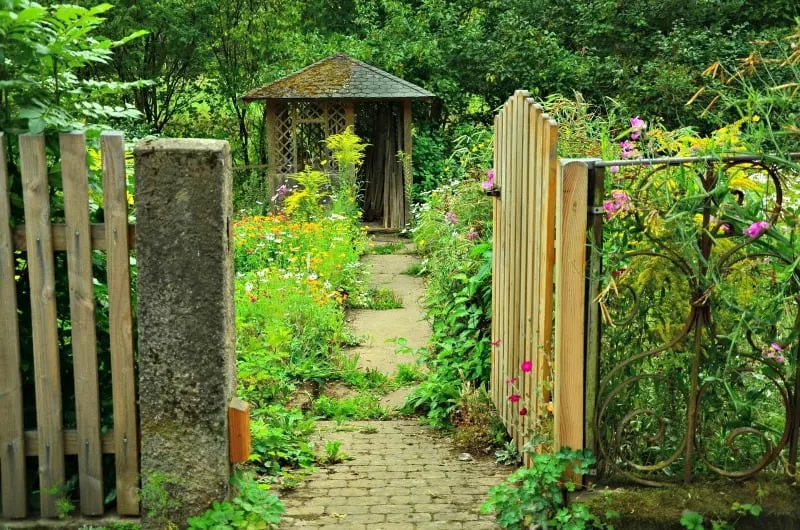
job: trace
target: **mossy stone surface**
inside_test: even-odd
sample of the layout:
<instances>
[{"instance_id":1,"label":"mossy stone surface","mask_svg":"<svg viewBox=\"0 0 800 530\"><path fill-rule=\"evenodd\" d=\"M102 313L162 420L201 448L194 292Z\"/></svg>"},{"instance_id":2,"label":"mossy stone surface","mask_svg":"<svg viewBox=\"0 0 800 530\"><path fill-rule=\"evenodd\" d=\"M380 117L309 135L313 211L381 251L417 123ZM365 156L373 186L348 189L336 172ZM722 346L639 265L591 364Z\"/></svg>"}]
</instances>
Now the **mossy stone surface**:
<instances>
[{"instance_id":1,"label":"mossy stone surface","mask_svg":"<svg viewBox=\"0 0 800 530\"><path fill-rule=\"evenodd\" d=\"M684 512L693 511L702 515L710 528L710 520L722 520L735 524L736 530L761 529L782 530L800 530L800 487L787 481L785 477L765 475L746 482L735 482L723 480L686 485L680 484L670 485L659 488L651 488L627 484L600 486L593 490L571 494L571 502L585 503L593 513L602 513L610 509L620 513L621 518L614 522L615 528L629 530L664 530L681 529L680 519ZM758 517L738 515L731 507L736 502L743 504L758 504L764 509Z\"/></svg>"}]
</instances>

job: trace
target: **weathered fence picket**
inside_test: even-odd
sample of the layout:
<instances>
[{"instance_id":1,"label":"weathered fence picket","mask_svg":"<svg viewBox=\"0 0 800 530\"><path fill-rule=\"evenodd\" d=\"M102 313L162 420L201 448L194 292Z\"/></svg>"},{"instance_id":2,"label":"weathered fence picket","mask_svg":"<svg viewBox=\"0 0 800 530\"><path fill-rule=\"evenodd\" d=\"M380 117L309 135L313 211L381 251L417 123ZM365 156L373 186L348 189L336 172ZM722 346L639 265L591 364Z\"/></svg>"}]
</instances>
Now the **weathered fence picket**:
<instances>
[{"instance_id":1,"label":"weathered fence picket","mask_svg":"<svg viewBox=\"0 0 800 530\"><path fill-rule=\"evenodd\" d=\"M10 518L21 518L26 516L26 494L22 383L19 369L20 357L20 348L17 315L14 246L12 233L9 222L11 208L8 192L9 182L7 170L5 137L0 131L0 338L0 375L0 457L0 486L3 516Z\"/></svg>"},{"instance_id":2,"label":"weathered fence picket","mask_svg":"<svg viewBox=\"0 0 800 530\"><path fill-rule=\"evenodd\" d=\"M11 228L11 210L4 138L0 132L0 373L0 493L3 518L14 519L27 517L27 493L25 456L38 458L41 517L57 517L60 512L57 504L65 485L65 456L77 455L80 513L92 516L103 515L104 505L102 454L115 454L117 483L117 512L122 515L138 515L138 428L135 391L129 255L133 227L128 225L123 141L121 133L103 134L102 156L106 177L104 184L106 225L89 224L89 190L86 141L83 133L62 134L59 138L65 223L51 224L50 187L44 137L40 135L22 135L19 140L20 167L25 223ZM108 250L107 270L108 274L114 403L114 430L103 434L101 428L92 254L93 250ZM76 429L65 429L62 408L61 356L59 352L54 253L65 251L67 257L73 367L75 388ZM36 413L36 430L24 431L20 341L17 307L16 269L17 251L27 264L30 294Z\"/></svg>"}]
</instances>

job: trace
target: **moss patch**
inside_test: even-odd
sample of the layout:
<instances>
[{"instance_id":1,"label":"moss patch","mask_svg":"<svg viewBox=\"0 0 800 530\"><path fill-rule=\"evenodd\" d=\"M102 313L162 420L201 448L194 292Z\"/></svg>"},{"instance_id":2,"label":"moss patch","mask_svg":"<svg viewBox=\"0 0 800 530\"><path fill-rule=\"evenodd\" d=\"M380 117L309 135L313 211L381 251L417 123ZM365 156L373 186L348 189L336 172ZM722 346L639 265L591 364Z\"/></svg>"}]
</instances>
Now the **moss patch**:
<instances>
[{"instance_id":1,"label":"moss patch","mask_svg":"<svg viewBox=\"0 0 800 530\"><path fill-rule=\"evenodd\" d=\"M602 487L592 491L576 493L571 498L571 502L584 502L594 513L604 513L608 508L621 513L621 519L614 523L617 528L628 530L643 530L682 529L679 521L684 511L694 511L702 515L706 521L721 520L736 524L738 530L771 528L777 530L800 528L800 488L787 482L785 477L765 476L745 482L734 482L721 480L689 485L672 485L659 488L648 488L622 484ZM762 505L763 511L759 517L741 517L731 509L734 502Z\"/></svg>"}]
</instances>

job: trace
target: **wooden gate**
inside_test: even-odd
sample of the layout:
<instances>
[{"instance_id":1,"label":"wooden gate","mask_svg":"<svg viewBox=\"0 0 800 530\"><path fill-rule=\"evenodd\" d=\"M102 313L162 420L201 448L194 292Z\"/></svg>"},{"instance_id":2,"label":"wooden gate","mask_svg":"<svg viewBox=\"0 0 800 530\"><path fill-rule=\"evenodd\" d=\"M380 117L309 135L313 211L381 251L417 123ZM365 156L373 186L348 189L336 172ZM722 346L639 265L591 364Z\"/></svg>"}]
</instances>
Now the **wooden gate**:
<instances>
[{"instance_id":1,"label":"wooden gate","mask_svg":"<svg viewBox=\"0 0 800 530\"><path fill-rule=\"evenodd\" d=\"M495 119L495 140L494 245L493 266L491 395L499 414L520 450L535 436L554 441L557 446L583 447L584 425L583 368L584 360L585 265L588 187L586 162L559 161L557 155L557 124L523 91L517 91L505 104Z\"/></svg>"},{"instance_id":2,"label":"wooden gate","mask_svg":"<svg viewBox=\"0 0 800 530\"><path fill-rule=\"evenodd\" d=\"M86 142L82 132L60 135L62 190L51 190L44 136L23 134L18 143L24 205L24 224L11 227L10 181L7 169L5 140L0 132L0 375L0 495L3 518L24 518L27 514L29 486L26 482L26 457L37 457L42 517L57 517L65 483L65 455L77 455L81 514L97 516L104 512L103 454L115 455L117 513L132 516L140 511L137 497L139 464L134 365L129 252L133 245L129 227L123 136L112 132L101 135L104 224L89 224L89 191ZM106 252L111 367L113 392L113 430L101 431L94 282L92 264L93 250ZM23 383L21 373L21 339L32 343L35 396L36 429L25 430ZM57 317L54 265L56 252L67 252L71 330L64 329ZM31 337L20 337L17 307L18 260L23 260L29 282L24 288L30 293ZM72 364L75 390L76 429L64 428L61 376L65 361ZM64 201L64 223L51 223L51 195ZM59 353L59 330L68 335L72 348L72 360Z\"/></svg>"}]
</instances>

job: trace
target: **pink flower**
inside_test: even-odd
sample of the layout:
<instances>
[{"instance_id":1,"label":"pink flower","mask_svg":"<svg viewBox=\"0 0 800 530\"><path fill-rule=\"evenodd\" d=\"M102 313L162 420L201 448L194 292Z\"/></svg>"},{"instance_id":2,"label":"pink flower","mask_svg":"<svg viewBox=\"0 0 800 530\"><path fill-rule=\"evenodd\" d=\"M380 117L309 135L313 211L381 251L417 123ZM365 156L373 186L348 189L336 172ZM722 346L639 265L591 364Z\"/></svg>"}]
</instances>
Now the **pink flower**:
<instances>
[{"instance_id":1,"label":"pink flower","mask_svg":"<svg viewBox=\"0 0 800 530\"><path fill-rule=\"evenodd\" d=\"M749 236L752 240L757 238L769 229L770 225L767 221L758 221L753 223L747 228L743 229L743 234Z\"/></svg>"},{"instance_id":2,"label":"pink flower","mask_svg":"<svg viewBox=\"0 0 800 530\"><path fill-rule=\"evenodd\" d=\"M614 165L610 167L610 171L612 174L616 174L619 172L620 168L618 165Z\"/></svg>"},{"instance_id":3,"label":"pink flower","mask_svg":"<svg viewBox=\"0 0 800 530\"><path fill-rule=\"evenodd\" d=\"M522 372L527 373L531 371L533 365L532 361L528 360L526 361L525 361L521 364L521 368Z\"/></svg>"},{"instance_id":4,"label":"pink flower","mask_svg":"<svg viewBox=\"0 0 800 530\"><path fill-rule=\"evenodd\" d=\"M494 169L490 169L487 173L486 180L482 182L482 186L486 191L493 189L495 185L495 174Z\"/></svg>"},{"instance_id":5,"label":"pink flower","mask_svg":"<svg viewBox=\"0 0 800 530\"><path fill-rule=\"evenodd\" d=\"M520 395L516 394L513 394L509 396L508 399L510 402L515 403L520 401Z\"/></svg>"},{"instance_id":6,"label":"pink flower","mask_svg":"<svg viewBox=\"0 0 800 530\"><path fill-rule=\"evenodd\" d=\"M467 236L468 240L472 241L478 237L478 233L476 231L472 230L467 234Z\"/></svg>"},{"instance_id":7,"label":"pink flower","mask_svg":"<svg viewBox=\"0 0 800 530\"><path fill-rule=\"evenodd\" d=\"M454 224L456 224L458 220L456 214L452 212L446 212L444 216L444 220L449 223Z\"/></svg>"},{"instance_id":8,"label":"pink flower","mask_svg":"<svg viewBox=\"0 0 800 530\"><path fill-rule=\"evenodd\" d=\"M519 415L524 416L525 416L528 412L527 408L524 408L524 407L519 410Z\"/></svg>"},{"instance_id":9,"label":"pink flower","mask_svg":"<svg viewBox=\"0 0 800 530\"><path fill-rule=\"evenodd\" d=\"M501 343L501 339L498 338L498 339L491 341L490 344L495 347L500 345Z\"/></svg>"},{"instance_id":10,"label":"pink flower","mask_svg":"<svg viewBox=\"0 0 800 530\"><path fill-rule=\"evenodd\" d=\"M607 214L608 218L613 217L617 212L624 211L628 211L632 209L631 197L626 192L619 190L614 190L611 194L611 199L603 202L603 207Z\"/></svg>"},{"instance_id":11,"label":"pink flower","mask_svg":"<svg viewBox=\"0 0 800 530\"><path fill-rule=\"evenodd\" d=\"M281 185L277 190L278 195L280 195L282 196L287 194L288 193L288 189L286 185Z\"/></svg>"},{"instance_id":12,"label":"pink flower","mask_svg":"<svg viewBox=\"0 0 800 530\"><path fill-rule=\"evenodd\" d=\"M779 364L783 364L785 361L784 357L780 355L779 355L775 357L775 361Z\"/></svg>"},{"instance_id":13,"label":"pink flower","mask_svg":"<svg viewBox=\"0 0 800 530\"><path fill-rule=\"evenodd\" d=\"M632 132L630 136L632 140L636 140L640 138L641 134L641 132L637 130L637 131Z\"/></svg>"},{"instance_id":14,"label":"pink flower","mask_svg":"<svg viewBox=\"0 0 800 530\"><path fill-rule=\"evenodd\" d=\"M727 223L722 223L724 224L720 225L719 229L721 233L726 234L730 232L730 225Z\"/></svg>"},{"instance_id":15,"label":"pink flower","mask_svg":"<svg viewBox=\"0 0 800 530\"><path fill-rule=\"evenodd\" d=\"M630 126L634 131L638 131L644 128L645 126L645 122L638 116L629 119Z\"/></svg>"},{"instance_id":16,"label":"pink flower","mask_svg":"<svg viewBox=\"0 0 800 530\"><path fill-rule=\"evenodd\" d=\"M517 377L513 377L505 380L506 384L513 384L517 383L518 379Z\"/></svg>"}]
</instances>

